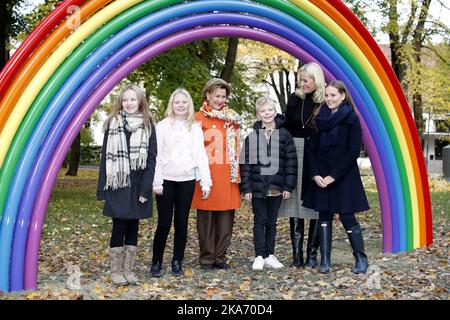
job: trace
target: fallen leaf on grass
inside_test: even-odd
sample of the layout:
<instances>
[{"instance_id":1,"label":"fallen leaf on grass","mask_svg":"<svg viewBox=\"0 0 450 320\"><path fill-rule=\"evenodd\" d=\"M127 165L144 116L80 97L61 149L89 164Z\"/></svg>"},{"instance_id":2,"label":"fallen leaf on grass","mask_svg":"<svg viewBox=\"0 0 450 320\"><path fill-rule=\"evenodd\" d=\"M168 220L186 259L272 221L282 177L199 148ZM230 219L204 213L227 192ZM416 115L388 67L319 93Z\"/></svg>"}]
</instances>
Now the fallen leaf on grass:
<instances>
[{"instance_id":1,"label":"fallen leaf on grass","mask_svg":"<svg viewBox=\"0 0 450 320\"><path fill-rule=\"evenodd\" d=\"M214 287L209 287L206 289L206 293L209 298L210 298L215 295L218 291L218 289Z\"/></svg>"}]
</instances>

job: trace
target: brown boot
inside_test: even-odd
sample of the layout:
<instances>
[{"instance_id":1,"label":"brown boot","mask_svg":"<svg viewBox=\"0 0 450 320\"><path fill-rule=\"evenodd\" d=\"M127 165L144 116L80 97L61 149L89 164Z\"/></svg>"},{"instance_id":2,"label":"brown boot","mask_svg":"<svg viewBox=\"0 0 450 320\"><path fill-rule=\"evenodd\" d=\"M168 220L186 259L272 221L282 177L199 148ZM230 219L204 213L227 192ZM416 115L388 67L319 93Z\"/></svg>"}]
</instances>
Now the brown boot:
<instances>
[{"instance_id":1,"label":"brown boot","mask_svg":"<svg viewBox=\"0 0 450 320\"><path fill-rule=\"evenodd\" d=\"M126 285L127 281L124 276L123 273L124 251L123 247L115 247L113 248L109 248L109 253L111 261L111 278L112 282L116 285Z\"/></svg>"},{"instance_id":2,"label":"brown boot","mask_svg":"<svg viewBox=\"0 0 450 320\"><path fill-rule=\"evenodd\" d=\"M138 280L135 275L133 271L136 259L137 250L137 246L125 245L124 246L125 259L124 264L124 276L128 284L134 284L139 281Z\"/></svg>"}]
</instances>

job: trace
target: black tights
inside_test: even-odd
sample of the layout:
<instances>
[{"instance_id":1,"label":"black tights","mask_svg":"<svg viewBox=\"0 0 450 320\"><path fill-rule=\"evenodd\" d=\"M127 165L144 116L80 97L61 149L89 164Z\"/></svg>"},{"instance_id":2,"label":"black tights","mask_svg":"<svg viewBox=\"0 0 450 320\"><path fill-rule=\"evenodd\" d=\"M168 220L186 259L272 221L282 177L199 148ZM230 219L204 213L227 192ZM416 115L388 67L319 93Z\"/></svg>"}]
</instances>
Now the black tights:
<instances>
[{"instance_id":1,"label":"black tights","mask_svg":"<svg viewBox=\"0 0 450 320\"><path fill-rule=\"evenodd\" d=\"M343 214L339 214L340 220L345 230L350 230L350 229L358 224L354 213L347 213ZM333 214L329 212L319 212L319 216L320 222L331 222L333 218Z\"/></svg>"},{"instance_id":2,"label":"black tights","mask_svg":"<svg viewBox=\"0 0 450 320\"><path fill-rule=\"evenodd\" d=\"M128 245L137 246L137 242L139 225L139 219L125 219L113 218L113 222L112 233L110 243L110 248L116 247L120 247L124 245Z\"/></svg>"}]
</instances>

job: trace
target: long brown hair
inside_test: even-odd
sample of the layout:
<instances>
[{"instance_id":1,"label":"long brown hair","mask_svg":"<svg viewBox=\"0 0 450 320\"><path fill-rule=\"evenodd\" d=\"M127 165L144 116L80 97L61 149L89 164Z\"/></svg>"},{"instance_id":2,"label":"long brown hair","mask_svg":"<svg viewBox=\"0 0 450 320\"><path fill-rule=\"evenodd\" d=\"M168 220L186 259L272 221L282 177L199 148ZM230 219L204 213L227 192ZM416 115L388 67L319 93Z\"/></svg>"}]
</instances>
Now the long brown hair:
<instances>
[{"instance_id":1,"label":"long brown hair","mask_svg":"<svg viewBox=\"0 0 450 320\"><path fill-rule=\"evenodd\" d=\"M356 111L356 106L352 97L349 91L343 82L339 80L332 80L326 87L330 86L336 88L340 94L344 94L345 98L342 103L347 103L352 107L353 111ZM313 115L312 124L317 133L318 129L315 120L315 119L318 115L319 114L321 109L326 103L324 100L323 104L322 102L319 107L314 110Z\"/></svg>"},{"instance_id":2,"label":"long brown hair","mask_svg":"<svg viewBox=\"0 0 450 320\"><path fill-rule=\"evenodd\" d=\"M103 131L107 131L110 120L114 117L117 117L122 109L123 109L122 104L123 96L125 91L129 90L133 90L136 94L138 98L139 108L139 112L143 114L143 119L144 127L147 132L149 137L151 136L152 124L154 123L153 116L150 111L149 106L144 93L140 87L132 83L130 83L125 86L121 88L120 92L113 106L112 111L108 116L103 125Z\"/></svg>"}]
</instances>

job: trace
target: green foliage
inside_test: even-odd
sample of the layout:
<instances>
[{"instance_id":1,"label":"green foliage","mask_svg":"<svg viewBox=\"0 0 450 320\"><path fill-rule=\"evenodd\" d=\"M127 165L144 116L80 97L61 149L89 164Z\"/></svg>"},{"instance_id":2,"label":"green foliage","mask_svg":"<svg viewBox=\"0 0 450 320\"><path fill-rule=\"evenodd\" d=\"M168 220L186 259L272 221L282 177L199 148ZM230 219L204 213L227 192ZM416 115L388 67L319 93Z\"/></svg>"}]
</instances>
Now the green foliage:
<instances>
[{"instance_id":1,"label":"green foliage","mask_svg":"<svg viewBox=\"0 0 450 320\"><path fill-rule=\"evenodd\" d=\"M427 50L422 55L422 60L419 64L412 59L412 54L413 48L407 45L402 48L403 55L408 66L403 83L408 89L409 94L421 93L424 99L423 106L423 111L427 113L431 113L433 117L445 115L449 113L450 91L450 79L448 76L450 72L450 47L447 43L438 46L434 46L434 52ZM436 58L437 53L442 59Z\"/></svg>"},{"instance_id":2,"label":"green foliage","mask_svg":"<svg viewBox=\"0 0 450 320\"><path fill-rule=\"evenodd\" d=\"M6 3L7 17L1 17L2 19L6 19L7 33L10 37L16 37L20 33L24 31L28 33L31 29L28 28L28 24L24 21L24 17L22 13L25 9L30 7L29 1L21 0L2 0L7 2Z\"/></svg>"},{"instance_id":3,"label":"green foliage","mask_svg":"<svg viewBox=\"0 0 450 320\"><path fill-rule=\"evenodd\" d=\"M25 8L30 8L32 4L29 4L29 0L18 0L14 1L8 1L19 3L14 7L13 14L13 26L15 26L12 31L11 36L17 40L22 41L44 18L50 14L50 13L56 6L60 1L58 0L47 0L43 3L34 8L29 14L25 15L21 14Z\"/></svg>"},{"instance_id":4,"label":"green foliage","mask_svg":"<svg viewBox=\"0 0 450 320\"><path fill-rule=\"evenodd\" d=\"M202 103L201 98L201 94L204 84L212 77L218 77L224 64L227 47L227 39L209 39L189 43L171 49L144 64L128 77L128 80L143 85L146 90L150 105L154 106L153 112L157 120L163 119L171 93L178 87L184 87L192 96L197 111ZM244 75L246 70L246 66L242 64L236 63L231 80L233 90L233 94L230 100L230 106L238 112L242 112L251 109L254 96L253 92L247 84Z\"/></svg>"},{"instance_id":5,"label":"green foliage","mask_svg":"<svg viewBox=\"0 0 450 320\"><path fill-rule=\"evenodd\" d=\"M83 145L82 143L80 153L80 164L83 165L98 165L100 162L101 150L101 146Z\"/></svg>"},{"instance_id":6,"label":"green foliage","mask_svg":"<svg viewBox=\"0 0 450 320\"><path fill-rule=\"evenodd\" d=\"M83 127L80 132L81 136L81 144L84 145L91 145L93 141L93 137L92 132L90 128Z\"/></svg>"}]
</instances>

